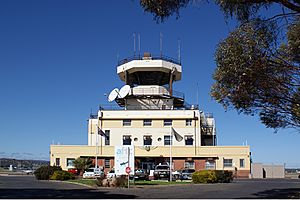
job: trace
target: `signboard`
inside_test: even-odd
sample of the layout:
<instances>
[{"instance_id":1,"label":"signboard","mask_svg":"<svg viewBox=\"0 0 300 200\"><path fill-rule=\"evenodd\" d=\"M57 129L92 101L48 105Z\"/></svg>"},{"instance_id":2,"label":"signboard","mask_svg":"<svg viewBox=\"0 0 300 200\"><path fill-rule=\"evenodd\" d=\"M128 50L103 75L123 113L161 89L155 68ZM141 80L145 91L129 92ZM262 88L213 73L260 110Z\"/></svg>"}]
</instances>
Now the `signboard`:
<instances>
[{"instance_id":1,"label":"signboard","mask_svg":"<svg viewBox=\"0 0 300 200\"><path fill-rule=\"evenodd\" d=\"M125 145L121 146L115 146L115 171L116 175L126 175L126 168L129 167L130 167L130 169L134 169L134 146L132 145ZM130 174L134 174L134 170L130 170Z\"/></svg>"}]
</instances>

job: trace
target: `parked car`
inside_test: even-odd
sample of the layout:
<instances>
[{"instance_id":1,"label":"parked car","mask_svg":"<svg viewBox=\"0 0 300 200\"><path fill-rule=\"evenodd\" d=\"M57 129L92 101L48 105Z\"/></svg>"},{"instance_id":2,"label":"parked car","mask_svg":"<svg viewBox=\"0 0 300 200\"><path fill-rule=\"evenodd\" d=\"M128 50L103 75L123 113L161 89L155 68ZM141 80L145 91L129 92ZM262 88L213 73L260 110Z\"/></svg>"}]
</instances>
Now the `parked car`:
<instances>
[{"instance_id":1,"label":"parked car","mask_svg":"<svg viewBox=\"0 0 300 200\"><path fill-rule=\"evenodd\" d=\"M90 168L86 170L83 174L83 178L95 178L100 177L104 175L104 172L99 168Z\"/></svg>"},{"instance_id":2,"label":"parked car","mask_svg":"<svg viewBox=\"0 0 300 200\"><path fill-rule=\"evenodd\" d=\"M68 171L69 172L75 175L79 175L79 170L78 170L75 168L69 168Z\"/></svg>"},{"instance_id":3,"label":"parked car","mask_svg":"<svg viewBox=\"0 0 300 200\"><path fill-rule=\"evenodd\" d=\"M149 173L148 175L144 169L136 169L134 175L130 175L131 180L132 179L134 178L136 180L149 180Z\"/></svg>"},{"instance_id":4,"label":"parked car","mask_svg":"<svg viewBox=\"0 0 300 200\"><path fill-rule=\"evenodd\" d=\"M177 170L173 172L172 171L172 176L174 180L179 180L181 176L182 170Z\"/></svg>"},{"instance_id":5,"label":"parked car","mask_svg":"<svg viewBox=\"0 0 300 200\"><path fill-rule=\"evenodd\" d=\"M180 178L182 180L191 180L192 178L192 174L196 171L193 169L185 169L183 170L182 170Z\"/></svg>"},{"instance_id":6,"label":"parked car","mask_svg":"<svg viewBox=\"0 0 300 200\"><path fill-rule=\"evenodd\" d=\"M114 169L113 169L107 173L106 178L111 178L116 177L116 174Z\"/></svg>"},{"instance_id":7,"label":"parked car","mask_svg":"<svg viewBox=\"0 0 300 200\"><path fill-rule=\"evenodd\" d=\"M22 171L28 175L30 175L34 173L34 170L28 169L23 169Z\"/></svg>"},{"instance_id":8,"label":"parked car","mask_svg":"<svg viewBox=\"0 0 300 200\"><path fill-rule=\"evenodd\" d=\"M155 167L154 174L154 178L155 180L160 179L169 179L170 177L170 169L169 165L158 165Z\"/></svg>"}]
</instances>

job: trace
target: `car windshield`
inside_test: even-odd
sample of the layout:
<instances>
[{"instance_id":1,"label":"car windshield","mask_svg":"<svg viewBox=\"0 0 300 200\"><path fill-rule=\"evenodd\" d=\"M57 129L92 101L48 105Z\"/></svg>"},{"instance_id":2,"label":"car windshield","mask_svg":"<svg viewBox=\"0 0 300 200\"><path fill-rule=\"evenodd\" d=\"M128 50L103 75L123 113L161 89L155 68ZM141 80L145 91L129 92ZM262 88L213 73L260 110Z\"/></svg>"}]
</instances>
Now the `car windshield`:
<instances>
[{"instance_id":1,"label":"car windshield","mask_svg":"<svg viewBox=\"0 0 300 200\"><path fill-rule=\"evenodd\" d=\"M108 173L116 173L114 172L116 171L112 170Z\"/></svg>"},{"instance_id":2,"label":"car windshield","mask_svg":"<svg viewBox=\"0 0 300 200\"><path fill-rule=\"evenodd\" d=\"M159 170L169 170L169 166L156 166L156 169Z\"/></svg>"},{"instance_id":3,"label":"car windshield","mask_svg":"<svg viewBox=\"0 0 300 200\"><path fill-rule=\"evenodd\" d=\"M92 168L90 168L85 171L87 172L94 172L94 169Z\"/></svg>"}]
</instances>

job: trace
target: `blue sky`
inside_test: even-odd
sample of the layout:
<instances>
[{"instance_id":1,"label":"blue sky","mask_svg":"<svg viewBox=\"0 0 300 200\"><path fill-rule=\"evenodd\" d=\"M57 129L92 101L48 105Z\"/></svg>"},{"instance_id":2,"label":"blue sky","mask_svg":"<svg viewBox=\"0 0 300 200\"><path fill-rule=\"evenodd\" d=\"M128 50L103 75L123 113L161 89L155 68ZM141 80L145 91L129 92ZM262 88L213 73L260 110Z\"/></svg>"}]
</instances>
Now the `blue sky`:
<instances>
[{"instance_id":1,"label":"blue sky","mask_svg":"<svg viewBox=\"0 0 300 200\"><path fill-rule=\"evenodd\" d=\"M254 162L300 164L299 156L300 148L299 142L300 134L293 130L287 130L274 134L273 130L265 128L259 121L258 117L239 115L234 110L225 112L222 106L213 101L209 95L210 87L213 82L212 75L215 68L214 57L214 51L218 42L225 38L234 25L234 21L225 22L224 18L218 7L211 3L191 6L181 11L181 16L177 21L174 16L162 24L157 24L151 15L143 12L138 0L126 0L122 1L74 0L0 0L0 135L0 155L16 153L26 153L37 158L48 158L49 146L52 142L63 144L87 144L87 126L86 121L91 110L96 111L99 104L109 104L104 95L116 86L120 88L123 84L118 78L116 71L117 57L124 58L133 55L133 32L140 33L141 37L141 52L150 52L154 54L159 54L159 33L163 32L163 51L165 55L177 57L177 39L181 40L182 47L181 54L183 70L182 81L175 83L175 90L184 92L189 103L196 103L197 82L199 86L199 100L200 106L204 111L213 113L217 123L218 139L218 145L241 145L246 142L250 145Z\"/></svg>"}]
</instances>

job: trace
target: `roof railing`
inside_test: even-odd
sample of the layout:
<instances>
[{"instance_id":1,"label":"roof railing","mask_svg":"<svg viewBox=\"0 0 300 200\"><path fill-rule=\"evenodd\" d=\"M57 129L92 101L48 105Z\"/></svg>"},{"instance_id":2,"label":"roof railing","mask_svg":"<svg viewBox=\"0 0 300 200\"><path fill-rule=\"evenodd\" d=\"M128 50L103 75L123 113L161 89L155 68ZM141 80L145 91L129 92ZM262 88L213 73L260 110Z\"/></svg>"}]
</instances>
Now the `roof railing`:
<instances>
[{"instance_id":1,"label":"roof railing","mask_svg":"<svg viewBox=\"0 0 300 200\"><path fill-rule=\"evenodd\" d=\"M133 55L135 56L128 57L124 59L118 61L118 66L129 62L135 60L162 60L174 63L175 64L181 65L181 60L176 59L165 55L151 55L147 57L145 57L141 55Z\"/></svg>"}]
</instances>

